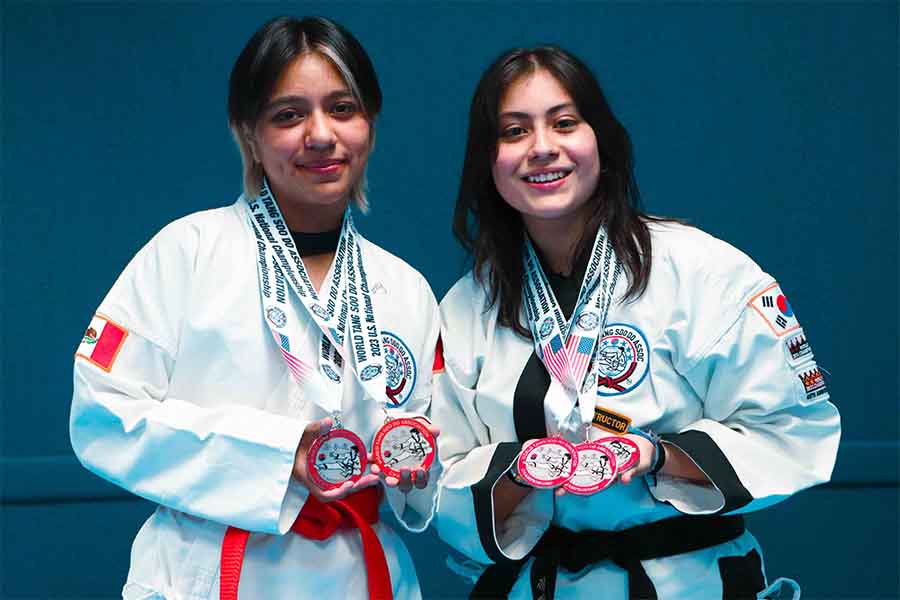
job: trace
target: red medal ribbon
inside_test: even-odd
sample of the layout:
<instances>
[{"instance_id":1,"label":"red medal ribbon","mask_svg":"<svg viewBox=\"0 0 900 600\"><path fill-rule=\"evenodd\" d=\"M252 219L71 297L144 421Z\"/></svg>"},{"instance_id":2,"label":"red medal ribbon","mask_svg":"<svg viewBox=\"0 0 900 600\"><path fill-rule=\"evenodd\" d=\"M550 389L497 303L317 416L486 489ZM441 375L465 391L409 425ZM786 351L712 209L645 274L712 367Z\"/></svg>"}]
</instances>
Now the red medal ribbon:
<instances>
[{"instance_id":1,"label":"red medal ribbon","mask_svg":"<svg viewBox=\"0 0 900 600\"><path fill-rule=\"evenodd\" d=\"M362 541L370 600L392 600L392 587L388 567L383 548L371 525L379 521L378 508L381 497L381 487L372 486L349 495L346 499L323 503L310 494L291 530L307 538L319 541L327 539L339 529L359 529ZM246 545L250 532L229 526L223 539L220 563L220 600L237 600L241 569Z\"/></svg>"}]
</instances>

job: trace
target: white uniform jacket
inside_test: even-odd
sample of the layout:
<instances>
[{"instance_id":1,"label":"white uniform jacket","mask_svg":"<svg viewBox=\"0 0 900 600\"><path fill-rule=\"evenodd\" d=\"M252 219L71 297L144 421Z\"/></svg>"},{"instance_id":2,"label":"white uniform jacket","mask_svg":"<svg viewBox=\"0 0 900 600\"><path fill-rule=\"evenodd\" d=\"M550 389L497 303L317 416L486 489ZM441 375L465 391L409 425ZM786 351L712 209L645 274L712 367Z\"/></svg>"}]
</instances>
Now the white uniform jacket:
<instances>
[{"instance_id":1,"label":"white uniform jacket","mask_svg":"<svg viewBox=\"0 0 900 600\"><path fill-rule=\"evenodd\" d=\"M529 340L496 323L497 308L487 309L485 290L469 275L457 282L441 303L445 372L437 377L432 416L443 432L438 442L444 469L437 521L439 536L469 559L483 565L526 557L550 524L573 531L617 531L683 514L735 514L764 508L808 487L830 480L840 436L840 420L805 336L778 284L739 250L696 229L673 223L651 223L652 269L646 291L637 301L621 302L628 281L621 276L599 351L601 372L595 420L610 412L630 418L634 427L655 431L689 455L713 483L710 487L662 476L655 482L649 477L587 496L568 494L558 498L550 491L532 491L496 531L494 527L491 487L509 468L525 440L547 435L542 405L548 377ZM641 562L660 599L721 598L728 585L726 571L754 564L761 579L761 551L748 531L733 541L694 552ZM558 572L556 598L626 598L626 573L609 561L598 562L576 573ZM519 574L512 597L530 597L529 561ZM536 398L533 382L536 371L546 379ZM591 426L591 439L612 434ZM743 564L728 562L733 557L747 558Z\"/></svg>"},{"instance_id":2,"label":"white uniform jacket","mask_svg":"<svg viewBox=\"0 0 900 600\"><path fill-rule=\"evenodd\" d=\"M159 505L135 538L125 598L218 599L220 546L228 525L251 531L239 588L241 598L367 598L366 578L358 530L341 530L322 543L293 534L290 529L309 493L291 477L295 454L305 425L328 415L296 387L263 318L258 284L256 242L242 200L231 206L189 215L165 227L132 260L103 301L92 324L95 333L107 320L126 333L110 365L108 356L97 362L83 343L75 360L70 432L72 445L80 461L94 473ZM439 330L438 306L425 279L405 262L364 240L362 250L379 325L392 361L388 366L388 385L401 388L389 410L392 415L428 413L430 403L434 352ZM341 399L345 427L357 433L368 446L385 419L381 409L346 368ZM434 465L429 486L406 495L388 488L387 500L400 522L411 531L424 530L432 517L440 468ZM396 599L421 597L413 564L400 538L384 523L373 526L384 546ZM305 346L292 351L315 366L320 334L312 319L291 293Z\"/></svg>"}]
</instances>

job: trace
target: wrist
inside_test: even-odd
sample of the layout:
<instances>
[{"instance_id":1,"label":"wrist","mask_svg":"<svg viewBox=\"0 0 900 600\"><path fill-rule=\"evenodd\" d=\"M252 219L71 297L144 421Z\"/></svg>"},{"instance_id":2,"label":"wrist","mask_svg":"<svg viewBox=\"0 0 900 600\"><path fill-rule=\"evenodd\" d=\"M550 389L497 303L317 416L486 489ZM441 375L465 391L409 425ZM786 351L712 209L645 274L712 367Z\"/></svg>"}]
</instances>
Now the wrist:
<instances>
[{"instance_id":1,"label":"wrist","mask_svg":"<svg viewBox=\"0 0 900 600\"><path fill-rule=\"evenodd\" d=\"M527 481L519 476L516 471L515 465L512 465L505 473L507 479L519 487L528 488L532 487Z\"/></svg>"},{"instance_id":2,"label":"wrist","mask_svg":"<svg viewBox=\"0 0 900 600\"><path fill-rule=\"evenodd\" d=\"M667 456L666 448L662 440L657 439L654 446L654 454L652 466L648 472L649 475L654 476L658 474L665 465Z\"/></svg>"}]
</instances>

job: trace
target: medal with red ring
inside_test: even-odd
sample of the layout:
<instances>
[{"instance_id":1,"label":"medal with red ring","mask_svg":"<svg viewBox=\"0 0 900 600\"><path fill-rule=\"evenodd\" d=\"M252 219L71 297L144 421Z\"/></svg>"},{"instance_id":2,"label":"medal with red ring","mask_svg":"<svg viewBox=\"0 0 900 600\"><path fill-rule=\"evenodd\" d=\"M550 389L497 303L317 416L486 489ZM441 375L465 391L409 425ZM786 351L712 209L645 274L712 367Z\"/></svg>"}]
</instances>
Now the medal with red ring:
<instances>
[{"instance_id":1,"label":"medal with red ring","mask_svg":"<svg viewBox=\"0 0 900 600\"><path fill-rule=\"evenodd\" d=\"M399 478L401 468L407 467L411 470L418 468L428 469L434 461L436 453L436 441L424 421L417 418L395 418L387 421L376 433L373 444L373 460L386 475Z\"/></svg>"},{"instance_id":2,"label":"medal with red ring","mask_svg":"<svg viewBox=\"0 0 900 600\"><path fill-rule=\"evenodd\" d=\"M365 446L361 438L351 431L341 428L338 421L338 428L320 436L314 441L307 454L307 469L310 477L317 486L324 490L329 490L338 487L346 481L355 481L361 478L367 465L367 454Z\"/></svg>"},{"instance_id":3,"label":"medal with red ring","mask_svg":"<svg viewBox=\"0 0 900 600\"><path fill-rule=\"evenodd\" d=\"M604 489L613 483L619 471L614 453L605 446L594 442L586 441L575 447L578 457L578 466L572 478L564 484L564 489L572 493L583 495L588 495Z\"/></svg>"},{"instance_id":4,"label":"medal with red ring","mask_svg":"<svg viewBox=\"0 0 900 600\"><path fill-rule=\"evenodd\" d=\"M638 463L640 457L640 453L638 445L630 439L620 436L609 436L594 441L608 448L615 456L617 464L617 471L621 473L631 468Z\"/></svg>"},{"instance_id":5,"label":"medal with red ring","mask_svg":"<svg viewBox=\"0 0 900 600\"><path fill-rule=\"evenodd\" d=\"M516 466L518 476L532 486L536 488L553 488L564 484L573 476L578 465L578 454L574 446L565 439L558 437L536 439L524 446L518 458Z\"/></svg>"}]
</instances>

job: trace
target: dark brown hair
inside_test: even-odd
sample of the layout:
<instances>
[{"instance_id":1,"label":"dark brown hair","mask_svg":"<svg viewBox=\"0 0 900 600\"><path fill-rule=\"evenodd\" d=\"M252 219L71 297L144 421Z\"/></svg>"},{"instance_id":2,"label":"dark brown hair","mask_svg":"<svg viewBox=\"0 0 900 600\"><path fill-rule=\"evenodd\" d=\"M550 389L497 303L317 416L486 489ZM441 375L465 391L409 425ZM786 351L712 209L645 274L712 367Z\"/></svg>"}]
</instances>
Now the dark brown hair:
<instances>
[{"instance_id":1,"label":"dark brown hair","mask_svg":"<svg viewBox=\"0 0 900 600\"><path fill-rule=\"evenodd\" d=\"M255 162L250 151L248 138L262 111L283 72L298 56L314 51L331 61L344 79L358 102L371 126L370 143L374 142L374 122L381 109L382 94L372 62L358 40L348 31L337 23L322 17L307 17L300 19L286 16L273 19L264 24L250 39L233 66L229 81L228 114L230 127L240 151L244 168L244 192L251 198L259 193L263 175L261 165ZM364 176L350 193L362 210L367 208Z\"/></svg>"},{"instance_id":2,"label":"dark brown hair","mask_svg":"<svg viewBox=\"0 0 900 600\"><path fill-rule=\"evenodd\" d=\"M465 158L454 216L453 232L464 248L473 255L475 280L487 287L491 307L499 301L498 322L526 337L531 335L520 319L523 283L522 251L525 232L520 214L505 202L498 192L492 177L492 166L495 161L499 134L499 106L504 93L515 81L540 69L548 71L571 96L579 112L595 133L602 172L596 189L588 201L594 207L575 252L576 257L590 251L596 232L601 225L605 226L618 256L622 262L629 280L626 299L638 298L645 290L650 273L651 255L650 235L646 222L654 219L641 212L639 190L634 177L632 147L628 133L614 115L598 82L588 67L570 53L555 46L543 46L532 49L513 49L500 56L481 77L471 103Z\"/></svg>"}]
</instances>

